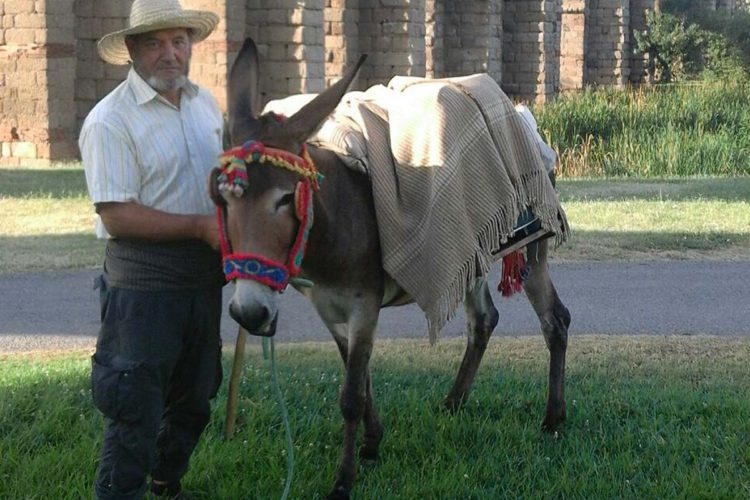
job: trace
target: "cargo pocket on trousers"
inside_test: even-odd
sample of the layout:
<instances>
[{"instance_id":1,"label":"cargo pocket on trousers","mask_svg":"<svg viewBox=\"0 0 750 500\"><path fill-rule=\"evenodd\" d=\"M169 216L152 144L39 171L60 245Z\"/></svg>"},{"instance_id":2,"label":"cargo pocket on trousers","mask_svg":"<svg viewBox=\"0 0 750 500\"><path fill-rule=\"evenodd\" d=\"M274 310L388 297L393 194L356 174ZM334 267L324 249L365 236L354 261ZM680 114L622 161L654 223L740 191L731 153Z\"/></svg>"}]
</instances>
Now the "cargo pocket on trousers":
<instances>
[{"instance_id":1,"label":"cargo pocket on trousers","mask_svg":"<svg viewBox=\"0 0 750 500\"><path fill-rule=\"evenodd\" d=\"M144 368L142 363L131 361L116 355L101 353L95 353L92 357L92 370L91 374L92 394L95 406L106 416L114 420L133 423L138 421L142 417L140 392L144 386L139 379Z\"/></svg>"}]
</instances>

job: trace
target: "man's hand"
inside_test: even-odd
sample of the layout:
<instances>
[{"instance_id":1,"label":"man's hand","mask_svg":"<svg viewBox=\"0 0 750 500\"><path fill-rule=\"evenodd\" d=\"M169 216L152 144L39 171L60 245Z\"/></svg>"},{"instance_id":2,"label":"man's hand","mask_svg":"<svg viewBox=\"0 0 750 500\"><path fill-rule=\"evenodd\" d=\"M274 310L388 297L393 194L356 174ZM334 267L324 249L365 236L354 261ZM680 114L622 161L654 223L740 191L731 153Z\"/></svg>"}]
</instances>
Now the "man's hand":
<instances>
[{"instance_id":1,"label":"man's hand","mask_svg":"<svg viewBox=\"0 0 750 500\"><path fill-rule=\"evenodd\" d=\"M201 229L201 239L210 245L214 250L220 250L220 235L218 222L216 216L197 216L198 218Z\"/></svg>"}]
</instances>

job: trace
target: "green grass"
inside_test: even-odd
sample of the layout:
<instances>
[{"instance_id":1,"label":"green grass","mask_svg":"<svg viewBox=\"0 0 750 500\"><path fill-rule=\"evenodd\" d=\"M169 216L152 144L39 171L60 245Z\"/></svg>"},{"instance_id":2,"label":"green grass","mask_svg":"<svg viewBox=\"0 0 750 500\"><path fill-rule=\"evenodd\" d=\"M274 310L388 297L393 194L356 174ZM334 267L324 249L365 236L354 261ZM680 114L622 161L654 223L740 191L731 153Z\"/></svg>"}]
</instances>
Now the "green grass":
<instances>
[{"instance_id":1,"label":"green grass","mask_svg":"<svg viewBox=\"0 0 750 500\"><path fill-rule=\"evenodd\" d=\"M104 242L96 239L93 231L95 216L86 188L84 172L80 164L69 164L46 168L0 168L0 274L57 269L94 267L102 263Z\"/></svg>"},{"instance_id":2,"label":"green grass","mask_svg":"<svg viewBox=\"0 0 750 500\"><path fill-rule=\"evenodd\" d=\"M387 499L456 498L737 498L750 496L750 371L750 341L710 337L583 337L570 339L567 375L568 419L559 435L546 436L538 430L545 404L547 356L542 338L493 339L466 409L451 415L438 407L457 369L464 343L444 340L435 347L416 341L385 341L377 343L373 361L374 387L386 434L377 466L360 468L352 497ZM86 352L60 356L5 356L0 366L0 498L90 499L102 421L91 402L87 376L89 365ZM283 428L271 386L269 368L257 349L250 350L242 384L236 438L228 443L222 439L226 392L224 385L214 406L213 418L195 454L184 486L206 499L279 498L287 472ZM290 498L320 498L331 486L341 442L341 420L336 399L343 370L332 343L277 346L278 375L289 411L295 450L295 471Z\"/></svg>"},{"instance_id":3,"label":"green grass","mask_svg":"<svg viewBox=\"0 0 750 500\"><path fill-rule=\"evenodd\" d=\"M568 177L601 176L646 177L712 175L750 175L750 98L750 81L726 83L712 83L658 87L642 87L625 91L612 88L592 89L566 96L535 110L541 132L561 156L561 174Z\"/></svg>"},{"instance_id":4,"label":"green grass","mask_svg":"<svg viewBox=\"0 0 750 500\"><path fill-rule=\"evenodd\" d=\"M727 260L747 260L750 255L750 177L695 177L691 178L639 179L560 179L557 187L573 230L573 237L551 255L557 261L586 260L700 259ZM43 169L0 169L0 274L33 271L94 267L101 265L104 243L93 235L94 213L86 193L84 174L80 166L70 165L61 168Z\"/></svg>"},{"instance_id":5,"label":"green grass","mask_svg":"<svg viewBox=\"0 0 750 500\"><path fill-rule=\"evenodd\" d=\"M736 178L651 179L561 180L558 184L558 190L572 228L572 238L552 255L556 260L642 260L665 259L747 260L750 255L750 177Z\"/></svg>"}]
</instances>

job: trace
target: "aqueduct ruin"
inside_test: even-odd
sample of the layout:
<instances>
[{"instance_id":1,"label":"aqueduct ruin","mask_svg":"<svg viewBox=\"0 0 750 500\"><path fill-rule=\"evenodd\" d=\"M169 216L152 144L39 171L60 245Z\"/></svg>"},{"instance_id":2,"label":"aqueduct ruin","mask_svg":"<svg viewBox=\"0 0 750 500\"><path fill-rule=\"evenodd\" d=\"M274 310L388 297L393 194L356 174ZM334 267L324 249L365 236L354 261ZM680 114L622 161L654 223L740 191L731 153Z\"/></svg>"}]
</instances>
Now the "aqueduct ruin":
<instances>
[{"instance_id":1,"label":"aqueduct ruin","mask_svg":"<svg viewBox=\"0 0 750 500\"><path fill-rule=\"evenodd\" d=\"M197 82L211 89L223 107L226 103L225 88L229 66L246 36L252 36L259 44L266 69L261 85L267 99L303 92L318 92L340 75L343 67L363 53L371 55L358 83L360 88L387 81L394 75L441 77L480 72L490 73L511 97L519 100L544 102L562 91L579 89L586 85L623 85L643 79L643 58L633 52L633 32L644 28L644 12L655 4L653 0L181 0L186 8L214 10L222 19L216 32L206 41L195 47L191 75ZM96 41L105 34L125 27L131 2L122 0L4 0L0 5L0 138L1 146L0 165L42 165L78 157L76 142L81 123L93 105L122 80L128 68L109 66L97 57ZM735 9L737 0L700 0L717 9Z\"/></svg>"}]
</instances>

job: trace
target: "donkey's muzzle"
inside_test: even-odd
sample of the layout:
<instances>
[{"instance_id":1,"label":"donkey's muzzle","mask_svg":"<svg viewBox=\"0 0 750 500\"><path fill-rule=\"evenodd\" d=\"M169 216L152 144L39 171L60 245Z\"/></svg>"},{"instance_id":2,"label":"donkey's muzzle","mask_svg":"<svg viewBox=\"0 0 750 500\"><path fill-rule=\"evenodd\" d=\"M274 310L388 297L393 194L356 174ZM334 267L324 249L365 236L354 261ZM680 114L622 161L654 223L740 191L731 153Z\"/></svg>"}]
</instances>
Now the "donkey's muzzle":
<instances>
[{"instance_id":1,"label":"donkey's muzzle","mask_svg":"<svg viewBox=\"0 0 750 500\"><path fill-rule=\"evenodd\" d=\"M249 333L256 336L271 337L275 335L278 316L271 318L269 309L265 307L254 308L250 311L245 308L239 307L233 300L229 306L229 311L230 317L236 321L239 325Z\"/></svg>"}]
</instances>

